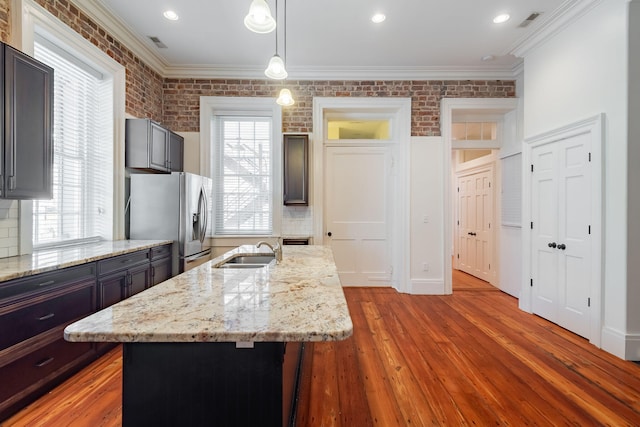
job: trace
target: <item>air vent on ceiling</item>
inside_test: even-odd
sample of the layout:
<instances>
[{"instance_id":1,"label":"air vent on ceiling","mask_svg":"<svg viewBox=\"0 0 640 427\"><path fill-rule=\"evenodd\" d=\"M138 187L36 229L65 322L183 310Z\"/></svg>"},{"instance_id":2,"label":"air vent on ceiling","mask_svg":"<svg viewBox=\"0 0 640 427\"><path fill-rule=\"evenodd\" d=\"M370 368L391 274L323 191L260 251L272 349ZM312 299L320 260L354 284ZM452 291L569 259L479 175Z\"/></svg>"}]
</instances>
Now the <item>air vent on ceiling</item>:
<instances>
[{"instance_id":1,"label":"air vent on ceiling","mask_svg":"<svg viewBox=\"0 0 640 427\"><path fill-rule=\"evenodd\" d=\"M159 48L167 48L167 47L158 37L154 36L148 36L151 41Z\"/></svg>"},{"instance_id":2,"label":"air vent on ceiling","mask_svg":"<svg viewBox=\"0 0 640 427\"><path fill-rule=\"evenodd\" d=\"M517 26L520 28L524 28L531 24L531 23L541 15L541 12L533 12L523 21Z\"/></svg>"}]
</instances>

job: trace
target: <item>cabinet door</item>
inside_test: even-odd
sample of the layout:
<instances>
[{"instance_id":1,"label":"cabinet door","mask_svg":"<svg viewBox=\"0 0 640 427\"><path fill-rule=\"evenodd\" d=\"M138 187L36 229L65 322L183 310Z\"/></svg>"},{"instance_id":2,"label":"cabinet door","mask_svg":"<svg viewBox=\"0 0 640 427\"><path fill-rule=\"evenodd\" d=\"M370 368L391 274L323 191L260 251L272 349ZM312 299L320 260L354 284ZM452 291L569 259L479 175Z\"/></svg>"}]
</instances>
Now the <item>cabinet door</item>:
<instances>
[{"instance_id":1,"label":"cabinet door","mask_svg":"<svg viewBox=\"0 0 640 427\"><path fill-rule=\"evenodd\" d=\"M172 277L172 261L170 257L152 262L151 267L151 287L166 280Z\"/></svg>"},{"instance_id":2,"label":"cabinet door","mask_svg":"<svg viewBox=\"0 0 640 427\"><path fill-rule=\"evenodd\" d=\"M168 170L168 147L169 139L168 137L169 131L156 123L150 121L149 139L150 137L149 146L149 163L151 168L166 171Z\"/></svg>"},{"instance_id":3,"label":"cabinet door","mask_svg":"<svg viewBox=\"0 0 640 427\"><path fill-rule=\"evenodd\" d=\"M5 143L3 179L5 186L1 197L15 199L52 198L52 165L53 161L52 144L53 100L53 69L8 46L4 46L5 65L4 69L5 103L6 116L4 134Z\"/></svg>"},{"instance_id":4,"label":"cabinet door","mask_svg":"<svg viewBox=\"0 0 640 427\"><path fill-rule=\"evenodd\" d=\"M183 162L184 138L181 136L173 132L169 132L169 152L170 172L183 172Z\"/></svg>"},{"instance_id":5,"label":"cabinet door","mask_svg":"<svg viewBox=\"0 0 640 427\"><path fill-rule=\"evenodd\" d=\"M284 204L306 206L308 205L308 135L285 135L283 148L284 156Z\"/></svg>"},{"instance_id":6,"label":"cabinet door","mask_svg":"<svg viewBox=\"0 0 640 427\"><path fill-rule=\"evenodd\" d=\"M128 275L126 271L118 273L98 279L98 290L100 303L98 308L102 309L112 305L120 301L126 297L127 286L128 282Z\"/></svg>"},{"instance_id":7,"label":"cabinet door","mask_svg":"<svg viewBox=\"0 0 640 427\"><path fill-rule=\"evenodd\" d=\"M126 297L129 297L143 291L151 285L150 276L150 266L147 264L145 264L140 266L131 268L128 272L128 292Z\"/></svg>"}]
</instances>

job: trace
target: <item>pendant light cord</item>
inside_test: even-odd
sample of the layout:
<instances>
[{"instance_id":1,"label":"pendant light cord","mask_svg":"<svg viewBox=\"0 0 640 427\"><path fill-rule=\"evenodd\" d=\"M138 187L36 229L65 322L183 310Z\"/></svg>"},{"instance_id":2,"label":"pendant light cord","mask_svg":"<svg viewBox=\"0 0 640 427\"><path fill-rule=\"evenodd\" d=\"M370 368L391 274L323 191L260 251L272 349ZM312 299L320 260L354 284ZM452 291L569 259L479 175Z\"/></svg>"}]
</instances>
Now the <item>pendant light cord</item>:
<instances>
[{"instance_id":1,"label":"pendant light cord","mask_svg":"<svg viewBox=\"0 0 640 427\"><path fill-rule=\"evenodd\" d=\"M276 37L275 50L276 50L275 54L278 55L278 27L276 24L275 39ZM278 13L278 0L275 0L275 5L276 19L276 23L279 18Z\"/></svg>"},{"instance_id":2,"label":"pendant light cord","mask_svg":"<svg viewBox=\"0 0 640 427\"><path fill-rule=\"evenodd\" d=\"M286 50L287 43L287 35L286 37L287 31L287 17L286 0L283 0L284 4L284 15L283 19L284 29L284 49L283 62L286 69L287 49Z\"/></svg>"}]
</instances>

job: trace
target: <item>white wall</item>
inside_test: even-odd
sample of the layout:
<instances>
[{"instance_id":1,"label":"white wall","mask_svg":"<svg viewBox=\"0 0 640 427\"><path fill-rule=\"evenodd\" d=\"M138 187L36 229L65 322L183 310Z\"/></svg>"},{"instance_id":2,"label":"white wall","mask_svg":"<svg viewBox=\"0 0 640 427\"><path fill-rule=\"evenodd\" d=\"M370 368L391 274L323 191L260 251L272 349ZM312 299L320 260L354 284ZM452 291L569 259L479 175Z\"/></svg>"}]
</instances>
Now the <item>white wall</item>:
<instances>
[{"instance_id":1,"label":"white wall","mask_svg":"<svg viewBox=\"0 0 640 427\"><path fill-rule=\"evenodd\" d=\"M200 132L176 132L184 138L184 144L183 165L184 171L196 174L200 174Z\"/></svg>"},{"instance_id":2,"label":"white wall","mask_svg":"<svg viewBox=\"0 0 640 427\"><path fill-rule=\"evenodd\" d=\"M444 222L442 206L444 202L444 179L443 156L444 144L441 137L412 137L410 144L410 166L411 170L410 183L410 257L411 261L410 274L410 293L417 294L442 294L444 287ZM428 263L428 271L424 270L423 263Z\"/></svg>"},{"instance_id":3,"label":"white wall","mask_svg":"<svg viewBox=\"0 0 640 427\"><path fill-rule=\"evenodd\" d=\"M525 138L533 136L602 113L606 114L605 133L605 154L604 261L604 308L602 348L624 358L624 335L627 330L627 255L626 251L627 233L627 108L626 104L627 94L627 0L604 0L574 23L525 55L524 64L524 110Z\"/></svg>"}]
</instances>

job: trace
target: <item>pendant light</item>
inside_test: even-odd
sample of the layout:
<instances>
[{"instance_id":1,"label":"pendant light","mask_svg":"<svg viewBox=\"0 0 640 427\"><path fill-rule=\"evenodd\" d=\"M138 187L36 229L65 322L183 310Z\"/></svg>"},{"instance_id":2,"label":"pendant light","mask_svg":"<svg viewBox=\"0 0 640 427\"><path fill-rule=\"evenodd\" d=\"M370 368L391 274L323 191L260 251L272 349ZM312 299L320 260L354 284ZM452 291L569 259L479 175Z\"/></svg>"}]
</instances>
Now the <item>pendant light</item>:
<instances>
[{"instance_id":1,"label":"pendant light","mask_svg":"<svg viewBox=\"0 0 640 427\"><path fill-rule=\"evenodd\" d=\"M244 20L245 26L251 31L262 34L272 32L276 27L276 21L272 16L268 5L265 0L252 0L249 11Z\"/></svg>"},{"instance_id":2,"label":"pendant light","mask_svg":"<svg viewBox=\"0 0 640 427\"><path fill-rule=\"evenodd\" d=\"M276 53L270 60L267 68L264 73L268 77L272 79L280 80L285 79L288 75L287 71L286 71L284 63L280 56Z\"/></svg>"},{"instance_id":3,"label":"pendant light","mask_svg":"<svg viewBox=\"0 0 640 427\"><path fill-rule=\"evenodd\" d=\"M282 88L277 99L276 98L276 103L282 106L292 106L295 102L292 95L290 90L286 88ZM286 0L284 0L284 58L286 62L286 44L287 40L286 31ZM283 62L283 66L287 63Z\"/></svg>"},{"instance_id":4,"label":"pendant light","mask_svg":"<svg viewBox=\"0 0 640 427\"><path fill-rule=\"evenodd\" d=\"M278 97L275 102L279 105L284 106L289 106L294 105L295 102L291 93L289 89L285 88L283 88L280 92Z\"/></svg>"},{"instance_id":5,"label":"pendant light","mask_svg":"<svg viewBox=\"0 0 640 427\"><path fill-rule=\"evenodd\" d=\"M286 70L284 62L278 54L278 35L276 30L275 38L276 42L275 44L276 48L275 54L270 60L268 66L264 73L268 77L272 79L281 80L286 78L288 74ZM285 5L285 20L284 24L285 36L286 38L286 3ZM278 16L278 0L276 0L276 19Z\"/></svg>"}]
</instances>

